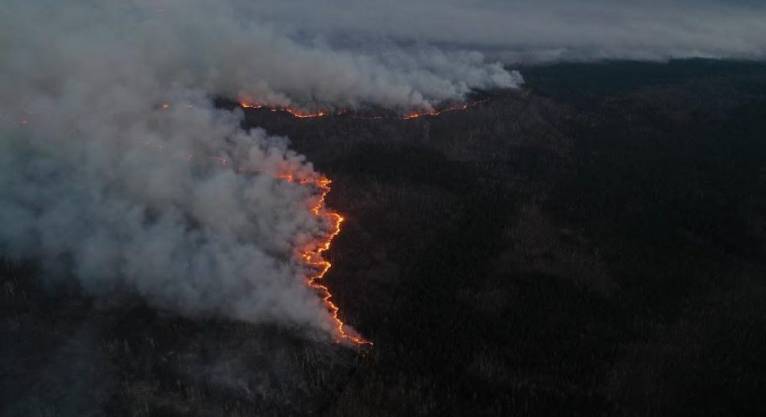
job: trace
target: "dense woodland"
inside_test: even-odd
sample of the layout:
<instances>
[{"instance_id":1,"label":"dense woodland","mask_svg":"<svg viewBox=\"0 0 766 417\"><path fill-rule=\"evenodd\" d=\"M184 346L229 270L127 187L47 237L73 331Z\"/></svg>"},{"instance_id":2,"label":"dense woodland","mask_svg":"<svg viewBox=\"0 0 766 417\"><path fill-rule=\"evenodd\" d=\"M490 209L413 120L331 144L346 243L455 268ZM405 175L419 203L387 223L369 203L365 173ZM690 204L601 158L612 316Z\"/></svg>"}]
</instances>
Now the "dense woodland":
<instances>
[{"instance_id":1,"label":"dense woodland","mask_svg":"<svg viewBox=\"0 0 766 417\"><path fill-rule=\"evenodd\" d=\"M150 308L131 295L93 300L75 288L46 288L32 260L24 264L4 262L0 267L0 415L7 416L524 416L704 416L766 414L766 128L766 64L688 60L664 64L619 62L521 68L527 84L520 90L476 93L481 102L467 110L411 120L371 119L350 113L319 119L295 119L285 113L246 109L244 127L260 127L291 139L292 146L335 182L327 203L348 218L328 255L335 265L326 278L346 322L375 343L373 348L349 349L298 329L251 325L218 319L190 320Z\"/></svg>"}]
</instances>

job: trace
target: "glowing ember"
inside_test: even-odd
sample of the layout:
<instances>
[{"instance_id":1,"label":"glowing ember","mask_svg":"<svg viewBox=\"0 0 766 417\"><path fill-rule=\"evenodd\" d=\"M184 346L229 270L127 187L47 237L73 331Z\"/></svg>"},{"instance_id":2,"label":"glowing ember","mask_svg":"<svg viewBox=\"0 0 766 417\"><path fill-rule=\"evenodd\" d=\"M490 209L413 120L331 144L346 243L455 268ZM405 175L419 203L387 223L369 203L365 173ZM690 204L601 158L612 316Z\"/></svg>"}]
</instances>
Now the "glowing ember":
<instances>
[{"instance_id":1,"label":"glowing ember","mask_svg":"<svg viewBox=\"0 0 766 417\"><path fill-rule=\"evenodd\" d=\"M226 157L216 156L211 156L207 158L215 161L222 166L224 166L224 167L228 165L229 161Z\"/></svg>"},{"instance_id":2,"label":"glowing ember","mask_svg":"<svg viewBox=\"0 0 766 417\"><path fill-rule=\"evenodd\" d=\"M245 99L240 99L239 103L242 108L251 109L259 109L266 108L273 112L278 112L280 111L288 113L294 117L302 119L305 118L318 118L328 116L329 112L321 111L312 112L293 107L287 106L267 107L269 106Z\"/></svg>"},{"instance_id":3,"label":"glowing ember","mask_svg":"<svg viewBox=\"0 0 766 417\"><path fill-rule=\"evenodd\" d=\"M298 177L291 172L287 172L276 176L280 180L301 185L314 187L321 192L311 211L314 216L330 225L330 232L318 240L309 243L297 250L296 257L309 272L307 278L307 285L318 292L325 306L329 310L335 329L336 337L339 342L347 342L357 345L372 345L374 344L348 328L339 316L339 308L332 300L332 294L329 288L320 282L333 265L324 258L323 254L330 249L333 240L340 232L344 217L338 213L327 209L325 205L325 198L330 191L331 180L323 176L303 177ZM277 107L269 107L263 104L248 100L242 99L238 103L244 109L265 109L275 112L285 112L296 118L317 118L331 115L331 112L321 111L311 112L287 106ZM454 111L465 110L482 102L474 102L461 104L436 110L424 111L414 111L399 117L403 120L409 120L427 116L438 116L443 113ZM226 167L229 163L228 158L216 156L207 157ZM164 110L170 108L170 103L161 103L160 108ZM368 116L373 119L382 119L384 116ZM192 159L192 154L184 155L185 159ZM345 110L333 114L339 115L347 113ZM23 120L21 124L26 124L27 120Z\"/></svg>"},{"instance_id":4,"label":"glowing ember","mask_svg":"<svg viewBox=\"0 0 766 417\"><path fill-rule=\"evenodd\" d=\"M427 116L434 117L449 112L466 110L470 107L479 103L480 102L475 102L471 104L465 103L444 108L438 110L422 111L415 111L405 114L401 119L408 120L415 119Z\"/></svg>"},{"instance_id":5,"label":"glowing ember","mask_svg":"<svg viewBox=\"0 0 766 417\"><path fill-rule=\"evenodd\" d=\"M294 117L299 119L308 118L319 118L332 115L342 115L350 112L344 110L332 112L321 110L313 112L302 110L298 108L287 106L279 106L273 107L251 101L242 98L239 103L242 108L249 109L267 109L273 112L284 112L288 113ZM467 103L463 103L438 109L430 110L412 111L398 117L404 120L410 120L428 116L435 117L444 113L464 110L482 103L486 100ZM363 119L382 119L385 117L379 116L364 116Z\"/></svg>"},{"instance_id":6,"label":"glowing ember","mask_svg":"<svg viewBox=\"0 0 766 417\"><path fill-rule=\"evenodd\" d=\"M313 112L315 113L300 111L302 110L293 109L288 107L281 110L290 113L293 117L300 118L315 118L327 116L328 114L323 111Z\"/></svg>"},{"instance_id":7,"label":"glowing ember","mask_svg":"<svg viewBox=\"0 0 766 417\"><path fill-rule=\"evenodd\" d=\"M300 260L311 272L307 278L307 285L319 293L325 306L330 312L339 341L345 341L357 345L373 345L373 343L358 335L346 327L344 323L339 316L339 308L332 300L332 295L329 288L320 282L333 265L323 257L323 253L330 249L332 241L340 232L344 217L338 213L328 210L325 206L325 199L331 188L331 180L325 177L303 178L298 179L291 173L286 173L278 176L281 180L315 187L320 191L320 195L311 210L313 215L330 223L330 232L318 241L312 242L297 251L297 256Z\"/></svg>"},{"instance_id":8,"label":"glowing ember","mask_svg":"<svg viewBox=\"0 0 766 417\"><path fill-rule=\"evenodd\" d=\"M264 105L258 104L255 103L247 100L240 100L239 104L242 108L255 109L259 109L264 107Z\"/></svg>"}]
</instances>

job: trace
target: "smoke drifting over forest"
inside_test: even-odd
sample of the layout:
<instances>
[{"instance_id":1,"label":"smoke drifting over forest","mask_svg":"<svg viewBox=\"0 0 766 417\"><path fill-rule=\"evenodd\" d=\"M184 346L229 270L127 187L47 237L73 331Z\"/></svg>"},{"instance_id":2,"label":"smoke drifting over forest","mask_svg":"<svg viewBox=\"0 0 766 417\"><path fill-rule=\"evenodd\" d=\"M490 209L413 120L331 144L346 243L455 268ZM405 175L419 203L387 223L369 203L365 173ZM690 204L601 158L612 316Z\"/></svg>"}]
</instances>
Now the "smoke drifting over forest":
<instances>
[{"instance_id":1,"label":"smoke drifting over forest","mask_svg":"<svg viewBox=\"0 0 766 417\"><path fill-rule=\"evenodd\" d=\"M489 56L514 61L568 58L706 56L762 57L765 16L760 8L706 3L692 12L658 4L656 14L594 1L576 9L555 1L518 11L514 2L350 2L165 0L36 2L10 0L0 12L0 94L5 98L0 105L0 250L9 257L41 261L49 279L76 278L89 293L105 294L124 289L138 293L154 305L190 315L215 314L254 322L280 321L327 328L329 317L319 299L305 286L304 273L292 258L297 244L327 232L327 226L310 214L316 190L275 179L285 170L310 177L316 175L311 164L288 149L288 141L259 130L244 132L239 128L241 113L215 109L213 97L246 98L266 105L350 109L373 105L399 111L430 109L445 101L460 101L474 89L516 88L523 83L521 76ZM629 27L651 21L650 30L635 34ZM589 29L594 20L606 23L597 31Z\"/></svg>"},{"instance_id":2,"label":"smoke drifting over forest","mask_svg":"<svg viewBox=\"0 0 766 417\"><path fill-rule=\"evenodd\" d=\"M90 294L109 294L119 289L138 293L153 305L189 315L214 314L255 322L276 321L329 329L330 319L319 299L305 284L305 270L294 260L296 248L327 232L330 226L311 213L320 190L276 178L286 172L299 177L316 177L311 164L287 148L288 141L257 130L245 132L240 129L241 112L218 111L212 104L213 98L246 96L268 105L339 106L376 105L395 109L428 108L443 100L459 100L472 88L514 87L520 77L474 53L427 49L383 55L347 52L320 45L299 43L266 24L252 23L227 2L29 2L13 1L0 14L0 37L3 54L0 91L7 99L0 106L2 137L0 156L0 246L5 256L40 261L47 279L64 280L75 277Z\"/></svg>"}]
</instances>

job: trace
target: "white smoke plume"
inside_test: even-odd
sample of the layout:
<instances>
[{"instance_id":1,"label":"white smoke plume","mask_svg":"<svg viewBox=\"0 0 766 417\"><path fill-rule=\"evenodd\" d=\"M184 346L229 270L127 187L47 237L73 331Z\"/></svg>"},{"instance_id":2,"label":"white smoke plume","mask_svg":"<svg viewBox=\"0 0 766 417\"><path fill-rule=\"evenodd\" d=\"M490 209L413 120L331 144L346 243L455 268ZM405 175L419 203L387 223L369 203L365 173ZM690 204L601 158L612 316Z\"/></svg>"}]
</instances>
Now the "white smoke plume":
<instances>
[{"instance_id":1,"label":"white smoke plume","mask_svg":"<svg viewBox=\"0 0 766 417\"><path fill-rule=\"evenodd\" d=\"M99 71L99 77L116 77L111 72L150 71L152 78L129 80L138 83L157 82L160 86L191 87L226 96L243 95L269 105L283 105L352 107L367 104L396 108L428 107L440 101L460 99L473 88L515 87L522 81L517 73L508 72L499 63L486 63L480 53L446 52L424 47L414 51L392 48L383 50L353 51L332 48L323 44L319 38L300 41L283 33L275 25L257 22L258 10L237 6L235 1L196 0L70 1L65 3L49 1L27 2L12 0L2 13L4 38L11 53L5 60L16 74L42 82L82 70Z\"/></svg>"},{"instance_id":2,"label":"white smoke plume","mask_svg":"<svg viewBox=\"0 0 766 417\"><path fill-rule=\"evenodd\" d=\"M261 130L241 131L241 112L215 109L212 98L247 96L266 104L347 107L370 105L401 109L429 107L443 100L459 100L472 88L514 87L519 76L468 52L448 53L426 48L408 52L389 49L387 54L351 52L293 39L273 27L248 18L229 0L46 1L8 0L0 13L0 230L0 254L5 257L40 260L48 277L76 277L87 292L106 295L122 289L142 295L150 304L193 316L214 314L253 322L276 321L329 329L333 323L321 300L306 286L306 272L296 258L296 249L331 228L311 212L320 191L274 178L287 171L302 177L317 176L310 163L287 148L288 140L269 136Z\"/></svg>"}]
</instances>

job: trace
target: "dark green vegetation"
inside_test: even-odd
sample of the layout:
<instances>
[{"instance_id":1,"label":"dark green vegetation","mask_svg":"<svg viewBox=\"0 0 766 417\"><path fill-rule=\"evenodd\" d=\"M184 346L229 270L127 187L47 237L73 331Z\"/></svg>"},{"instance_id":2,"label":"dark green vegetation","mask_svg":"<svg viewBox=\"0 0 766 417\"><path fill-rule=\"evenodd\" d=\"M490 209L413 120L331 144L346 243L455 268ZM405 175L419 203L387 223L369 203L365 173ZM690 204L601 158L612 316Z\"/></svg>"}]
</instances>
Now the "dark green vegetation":
<instances>
[{"instance_id":1,"label":"dark green vegetation","mask_svg":"<svg viewBox=\"0 0 766 417\"><path fill-rule=\"evenodd\" d=\"M523 70L528 83L523 91L497 94L472 110L413 120L366 120L347 115L317 120L295 120L285 114L248 110L246 124L290 137L295 148L335 181L328 202L348 219L330 254L335 267L326 277L346 320L375 343L375 348L358 352L309 340L293 329L264 328L218 320L185 320L149 309L134 300L90 300L70 291L47 292L36 283L34 268L9 264L0 269L2 318L0 322L0 414L18 416L96 415L123 416L176 415L277 416L300 415L347 416L565 416L766 415L766 195L766 64L680 60L667 64L622 63L561 65Z\"/></svg>"}]
</instances>

